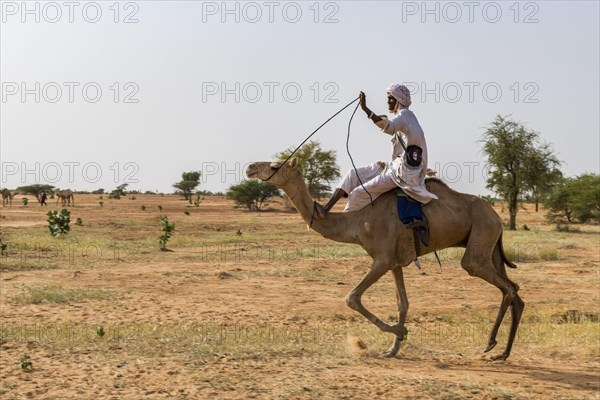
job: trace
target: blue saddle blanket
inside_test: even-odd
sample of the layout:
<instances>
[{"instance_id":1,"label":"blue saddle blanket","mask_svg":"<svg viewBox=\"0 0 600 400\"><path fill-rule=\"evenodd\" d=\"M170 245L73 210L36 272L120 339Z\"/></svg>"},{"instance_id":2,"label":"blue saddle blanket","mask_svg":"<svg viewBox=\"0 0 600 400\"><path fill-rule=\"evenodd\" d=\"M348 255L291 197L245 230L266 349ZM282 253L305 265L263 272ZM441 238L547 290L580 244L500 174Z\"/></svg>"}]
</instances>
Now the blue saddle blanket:
<instances>
[{"instance_id":1,"label":"blue saddle blanket","mask_svg":"<svg viewBox=\"0 0 600 400\"><path fill-rule=\"evenodd\" d=\"M407 224L416 220L423 220L424 216L422 210L421 203L413 199L408 196L399 188L396 189L397 210L399 218L403 224Z\"/></svg>"}]
</instances>

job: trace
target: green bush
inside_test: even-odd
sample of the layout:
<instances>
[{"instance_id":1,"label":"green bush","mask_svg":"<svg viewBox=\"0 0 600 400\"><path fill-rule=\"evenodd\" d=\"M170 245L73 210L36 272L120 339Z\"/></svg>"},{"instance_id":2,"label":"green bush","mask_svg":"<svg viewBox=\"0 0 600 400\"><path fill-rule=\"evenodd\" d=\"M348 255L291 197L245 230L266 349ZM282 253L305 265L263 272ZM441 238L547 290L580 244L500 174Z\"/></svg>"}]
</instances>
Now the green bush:
<instances>
[{"instance_id":1,"label":"green bush","mask_svg":"<svg viewBox=\"0 0 600 400\"><path fill-rule=\"evenodd\" d=\"M544 202L549 211L547 217L550 221L559 222L580 222L584 223L591 222L600 222L600 175L596 174L584 174L574 178L566 178L556 185L552 191L547 197Z\"/></svg>"},{"instance_id":2,"label":"green bush","mask_svg":"<svg viewBox=\"0 0 600 400\"><path fill-rule=\"evenodd\" d=\"M166 246L168 241L172 235L175 228L175 224L173 223L169 223L168 217L166 216L161 216L160 219L162 223L163 227L163 233L159 238L160 250L163 251L167 251Z\"/></svg>"},{"instance_id":3,"label":"green bush","mask_svg":"<svg viewBox=\"0 0 600 400\"><path fill-rule=\"evenodd\" d=\"M252 211L260 211L268 202L273 196L280 196L279 190L276 186L269 182L253 179L251 180L246 180L236 185L231 186L227 192L227 197L233 200L238 206L247 208Z\"/></svg>"},{"instance_id":4,"label":"green bush","mask_svg":"<svg viewBox=\"0 0 600 400\"><path fill-rule=\"evenodd\" d=\"M53 236L66 235L70 230L70 210L63 208L60 213L55 210L47 212L48 218L48 227L51 235Z\"/></svg>"},{"instance_id":5,"label":"green bush","mask_svg":"<svg viewBox=\"0 0 600 400\"><path fill-rule=\"evenodd\" d=\"M119 185L115 190L111 191L111 192L108 197L110 199L119 199L123 196L126 196L127 192L126 194L125 188L129 185L125 183L126 184Z\"/></svg>"},{"instance_id":6,"label":"green bush","mask_svg":"<svg viewBox=\"0 0 600 400\"><path fill-rule=\"evenodd\" d=\"M27 354L25 354L21 359L19 364L21 369L25 371L31 371L33 368L33 364L31 361L31 357Z\"/></svg>"}]
</instances>

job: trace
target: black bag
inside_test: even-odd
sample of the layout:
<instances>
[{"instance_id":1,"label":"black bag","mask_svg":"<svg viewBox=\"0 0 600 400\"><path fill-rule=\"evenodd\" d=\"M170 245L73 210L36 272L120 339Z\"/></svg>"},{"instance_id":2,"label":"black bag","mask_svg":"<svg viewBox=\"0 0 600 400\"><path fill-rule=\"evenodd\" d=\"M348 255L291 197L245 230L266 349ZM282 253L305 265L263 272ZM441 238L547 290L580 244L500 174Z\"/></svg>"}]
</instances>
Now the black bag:
<instances>
[{"instance_id":1,"label":"black bag","mask_svg":"<svg viewBox=\"0 0 600 400\"><path fill-rule=\"evenodd\" d=\"M413 167L420 167L422 160L422 154L423 150L419 146L413 145L406 147L400 135L398 135L398 140L400 141L401 145L405 151L405 153L407 164Z\"/></svg>"},{"instance_id":2,"label":"black bag","mask_svg":"<svg viewBox=\"0 0 600 400\"><path fill-rule=\"evenodd\" d=\"M422 150L423 149L418 146L414 145L411 145L407 147L405 151L407 163L411 166L416 167L420 166L422 161Z\"/></svg>"}]
</instances>

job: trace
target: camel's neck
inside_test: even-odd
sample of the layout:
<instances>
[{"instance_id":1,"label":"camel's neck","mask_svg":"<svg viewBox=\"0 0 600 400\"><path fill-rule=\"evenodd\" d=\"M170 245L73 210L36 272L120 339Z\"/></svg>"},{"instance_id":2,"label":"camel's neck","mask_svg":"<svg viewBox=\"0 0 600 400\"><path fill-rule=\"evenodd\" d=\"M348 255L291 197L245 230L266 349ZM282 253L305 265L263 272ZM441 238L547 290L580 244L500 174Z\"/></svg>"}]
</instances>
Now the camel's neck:
<instances>
[{"instance_id":1,"label":"camel's neck","mask_svg":"<svg viewBox=\"0 0 600 400\"><path fill-rule=\"evenodd\" d=\"M299 212L306 223L313 229L325 237L339 242L352 243L358 243L353 221L346 214L334 213L329 213L326 219L319 219L314 210L314 201L303 179L300 177L296 180L281 187Z\"/></svg>"}]
</instances>

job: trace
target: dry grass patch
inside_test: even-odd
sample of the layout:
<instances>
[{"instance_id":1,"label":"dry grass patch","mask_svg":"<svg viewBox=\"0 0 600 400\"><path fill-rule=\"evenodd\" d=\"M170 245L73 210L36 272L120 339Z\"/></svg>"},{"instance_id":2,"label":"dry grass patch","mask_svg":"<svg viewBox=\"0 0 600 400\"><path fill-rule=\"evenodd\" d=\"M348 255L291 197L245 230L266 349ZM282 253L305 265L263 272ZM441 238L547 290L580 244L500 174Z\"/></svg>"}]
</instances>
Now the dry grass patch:
<instances>
[{"instance_id":1,"label":"dry grass patch","mask_svg":"<svg viewBox=\"0 0 600 400\"><path fill-rule=\"evenodd\" d=\"M77 288L66 288L60 285L23 285L21 288L22 293L16 295L11 298L12 302L18 304L31 304L54 303L58 304L83 301L88 300L97 300L112 297L112 291L103 289Z\"/></svg>"}]
</instances>

